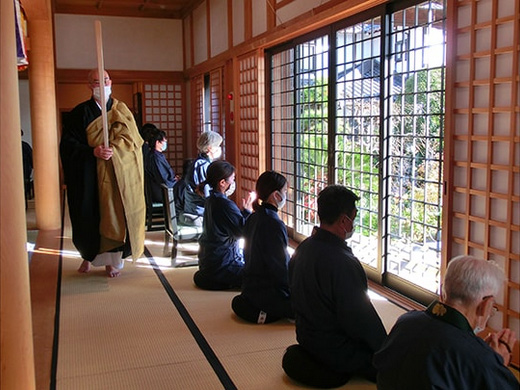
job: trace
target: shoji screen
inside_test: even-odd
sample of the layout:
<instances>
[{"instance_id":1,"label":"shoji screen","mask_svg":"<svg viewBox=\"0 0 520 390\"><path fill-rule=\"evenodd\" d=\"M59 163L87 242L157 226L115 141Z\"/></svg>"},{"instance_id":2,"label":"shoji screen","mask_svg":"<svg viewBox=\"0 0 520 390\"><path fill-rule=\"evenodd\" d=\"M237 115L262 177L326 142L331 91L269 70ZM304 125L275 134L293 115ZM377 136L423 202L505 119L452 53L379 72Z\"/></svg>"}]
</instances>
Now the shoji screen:
<instances>
[{"instance_id":1,"label":"shoji screen","mask_svg":"<svg viewBox=\"0 0 520 390\"><path fill-rule=\"evenodd\" d=\"M454 3L455 42L453 49L454 76L450 128L453 159L450 164L452 177L448 184L451 188L452 226L450 257L461 254L469 254L496 261L505 272L508 280L503 296L495 297L501 311L492 318L489 325L497 330L507 326L519 334L520 328L519 312L520 302L520 173L519 41L519 2L508 0L459 0ZM518 365L518 345L515 360Z\"/></svg>"},{"instance_id":2,"label":"shoji screen","mask_svg":"<svg viewBox=\"0 0 520 390\"><path fill-rule=\"evenodd\" d=\"M260 100L258 96L259 76L260 72L259 67L261 65L257 53L253 52L242 57L238 58L238 85L235 87L238 92L238 99L235 105L235 111L239 116L238 127L235 123L238 140L238 161L240 180L238 180L240 187L237 196L237 200L246 196L247 192L254 190L257 177L258 177L260 164L259 156L261 145L264 141L264 136L259 134L261 118L260 111ZM265 149L261 152L265 155Z\"/></svg>"},{"instance_id":3,"label":"shoji screen","mask_svg":"<svg viewBox=\"0 0 520 390\"><path fill-rule=\"evenodd\" d=\"M183 103L184 99L183 86L181 82L177 83L152 83L143 85L144 92L143 97L143 110L145 123L152 123L167 133L168 148L165 153L168 160L172 166L175 172L180 174L182 170L182 164L184 157L184 143L183 134L184 120L183 116L184 110Z\"/></svg>"}]
</instances>

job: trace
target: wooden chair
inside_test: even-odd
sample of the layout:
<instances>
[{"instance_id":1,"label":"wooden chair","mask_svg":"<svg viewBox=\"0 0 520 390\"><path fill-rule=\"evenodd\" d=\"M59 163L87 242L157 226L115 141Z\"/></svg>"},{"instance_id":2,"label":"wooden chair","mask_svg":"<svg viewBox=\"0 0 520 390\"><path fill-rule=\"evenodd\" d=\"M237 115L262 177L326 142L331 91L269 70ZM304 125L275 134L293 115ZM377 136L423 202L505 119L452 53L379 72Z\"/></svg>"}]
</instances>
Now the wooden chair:
<instances>
[{"instance_id":1,"label":"wooden chair","mask_svg":"<svg viewBox=\"0 0 520 390\"><path fill-rule=\"evenodd\" d=\"M153 202L152 197L151 185L150 181L153 180L145 173L144 177L145 185L145 192L146 214L146 225L147 231L163 230L165 225L163 209L163 204L159 202Z\"/></svg>"},{"instance_id":2,"label":"wooden chair","mask_svg":"<svg viewBox=\"0 0 520 390\"><path fill-rule=\"evenodd\" d=\"M190 226L179 223L176 213L174 192L172 188L168 188L166 185L162 184L164 222L165 234L165 248L169 249L170 239L172 240L171 258L172 266L180 266L182 265L176 261L178 251L177 246L179 242L197 241L202 233L202 227L194 226ZM183 262L182 266L198 265L198 259L193 260L195 261Z\"/></svg>"}]
</instances>

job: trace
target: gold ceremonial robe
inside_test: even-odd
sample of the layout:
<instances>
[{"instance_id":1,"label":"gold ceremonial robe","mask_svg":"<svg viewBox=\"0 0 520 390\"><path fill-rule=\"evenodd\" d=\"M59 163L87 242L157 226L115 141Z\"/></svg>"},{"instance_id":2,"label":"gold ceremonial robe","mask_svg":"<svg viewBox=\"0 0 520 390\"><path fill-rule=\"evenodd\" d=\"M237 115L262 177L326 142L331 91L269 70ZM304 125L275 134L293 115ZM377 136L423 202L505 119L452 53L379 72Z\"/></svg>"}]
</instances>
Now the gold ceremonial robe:
<instances>
[{"instance_id":1,"label":"gold ceremonial robe","mask_svg":"<svg viewBox=\"0 0 520 390\"><path fill-rule=\"evenodd\" d=\"M113 151L113 157L107 161L97 158L97 168L100 214L100 230L101 240L99 254L123 245L126 239L127 231L131 246L133 261L137 260L142 254L144 250L145 224L145 207L142 150L143 141L140 135L132 113L123 102L113 99L112 109L107 113L109 129L108 135L109 145ZM88 144L93 147L103 144L102 115L89 125L87 129Z\"/></svg>"}]
</instances>

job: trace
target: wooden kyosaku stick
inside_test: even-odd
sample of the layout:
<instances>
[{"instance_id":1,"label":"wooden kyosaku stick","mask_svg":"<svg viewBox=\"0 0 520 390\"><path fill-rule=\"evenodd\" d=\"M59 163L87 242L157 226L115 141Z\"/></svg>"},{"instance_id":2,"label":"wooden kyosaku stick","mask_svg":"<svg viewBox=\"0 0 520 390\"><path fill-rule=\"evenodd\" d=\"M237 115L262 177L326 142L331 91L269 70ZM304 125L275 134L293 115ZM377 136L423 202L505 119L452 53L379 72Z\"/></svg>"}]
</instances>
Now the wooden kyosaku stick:
<instances>
[{"instance_id":1,"label":"wooden kyosaku stick","mask_svg":"<svg viewBox=\"0 0 520 390\"><path fill-rule=\"evenodd\" d=\"M97 52L97 60L99 80L100 96L101 101L100 102L102 114L102 118L104 147L109 147L108 136L108 124L106 104L104 72L104 62L103 53L102 32L101 23L98 19L93 23L95 23L96 46Z\"/></svg>"}]
</instances>

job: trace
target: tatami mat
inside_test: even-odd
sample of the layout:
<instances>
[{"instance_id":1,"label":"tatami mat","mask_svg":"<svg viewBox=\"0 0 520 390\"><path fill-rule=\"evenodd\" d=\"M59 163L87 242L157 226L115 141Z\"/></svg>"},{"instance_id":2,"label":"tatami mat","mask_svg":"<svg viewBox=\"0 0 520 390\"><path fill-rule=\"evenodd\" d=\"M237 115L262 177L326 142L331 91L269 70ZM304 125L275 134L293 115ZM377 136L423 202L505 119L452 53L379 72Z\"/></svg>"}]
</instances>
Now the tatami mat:
<instances>
[{"instance_id":1,"label":"tatami mat","mask_svg":"<svg viewBox=\"0 0 520 390\"><path fill-rule=\"evenodd\" d=\"M300 389L305 387L292 381L282 372L281 361L285 348L295 342L294 324L284 321L266 325L255 325L243 322L232 313L230 302L238 291L214 292L199 290L193 285L192 278L197 267L173 268L164 239L164 232L146 232L146 246L151 253L156 270L145 256L136 263L127 262L120 278L109 279L102 268L95 268L87 275L76 273L81 260L71 241L69 224L66 218L62 252L62 271L58 294L59 302L55 304L58 262L52 255L59 246L60 231L38 236L39 248L31 265L31 283L35 340L35 352L38 389L81 390L138 390L189 389L211 390L215 389L268 390ZM376 294L370 293L371 298L388 331L403 310ZM196 259L197 243L180 243L177 264L190 264ZM374 383L355 378L340 389L376 390ZM52 340L54 309L58 318L54 357L56 365L52 366Z\"/></svg>"},{"instance_id":2,"label":"tatami mat","mask_svg":"<svg viewBox=\"0 0 520 390\"><path fill-rule=\"evenodd\" d=\"M102 268L95 269L88 275L76 273L81 260L64 258L61 297L57 379L57 389L222 389L220 382L183 321L165 292L152 269L138 265L126 264L122 277L111 279L106 277Z\"/></svg>"},{"instance_id":3,"label":"tatami mat","mask_svg":"<svg viewBox=\"0 0 520 390\"><path fill-rule=\"evenodd\" d=\"M246 323L235 316L230 307L231 300L239 291L203 291L193 286L192 277L197 267L173 268L164 244L164 232L148 232L146 245L153 258L152 262L158 269L157 273L145 256L135 263L127 262L120 277L112 279L106 277L103 268L95 268L88 274L76 273L81 260L71 242L68 228L65 233L63 253L56 378L56 388L60 390L135 389L143 390L180 389L231 389L256 390L305 388L286 377L281 367L282 356L286 347L296 342L294 324L284 321L262 326ZM403 310L374 294L373 303L382 315L386 326L390 328ZM182 263L193 261L197 247L196 243L181 243L178 261ZM375 384L355 378L341 389L376 389ZM163 282L171 287L179 301L172 300L157 274L163 275ZM192 321L191 329L179 312L179 304ZM193 335L199 331L203 341ZM208 346L216 359L208 355Z\"/></svg>"},{"instance_id":4,"label":"tatami mat","mask_svg":"<svg viewBox=\"0 0 520 390\"><path fill-rule=\"evenodd\" d=\"M234 316L229 304L238 291L218 292L199 290L193 286L192 276L196 269L192 268L179 270L168 270L164 272L170 282L209 342L236 385L240 389L291 389L302 388L302 386L293 382L286 377L281 367L282 357L286 347L296 342L294 325L286 320L263 326L247 323ZM388 318L384 320L391 327L397 318L404 311L381 297L373 294L375 306L379 312L384 312ZM341 389L375 389L375 385L359 378L354 378Z\"/></svg>"}]
</instances>

